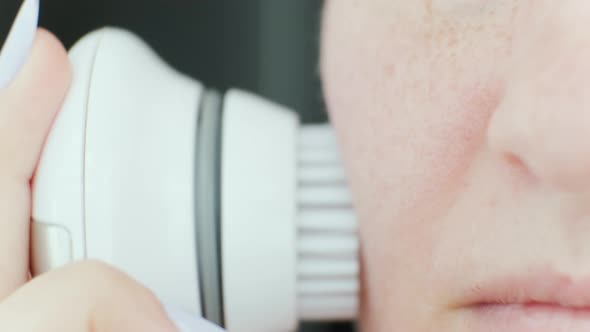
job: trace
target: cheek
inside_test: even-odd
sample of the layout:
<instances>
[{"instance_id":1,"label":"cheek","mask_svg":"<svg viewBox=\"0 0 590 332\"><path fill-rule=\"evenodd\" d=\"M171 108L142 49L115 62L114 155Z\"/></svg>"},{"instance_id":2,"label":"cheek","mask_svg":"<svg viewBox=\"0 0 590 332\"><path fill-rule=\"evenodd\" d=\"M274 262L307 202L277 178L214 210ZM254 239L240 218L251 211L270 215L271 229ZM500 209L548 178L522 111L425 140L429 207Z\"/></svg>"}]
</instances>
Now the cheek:
<instances>
[{"instance_id":1,"label":"cheek","mask_svg":"<svg viewBox=\"0 0 590 332\"><path fill-rule=\"evenodd\" d=\"M466 176L479 151L484 147L488 121L501 97L502 85L498 74L476 65L490 51L484 48L477 54L449 49L446 40L441 48L431 42L432 32L422 26L399 22L394 27L374 22L349 29L328 16L324 32L323 69L326 97L332 120L340 140L360 220L366 269L366 285L378 285L377 295L371 297L375 317L391 316L391 312L399 314L423 305L411 302L412 292L428 294L416 301L435 303L437 284L431 279L436 263L432 259L440 228L446 227L442 220L466 184ZM385 294L397 294L398 301ZM415 28L399 30L396 26ZM340 13L344 18L351 14ZM390 310L380 314L379 310Z\"/></svg>"},{"instance_id":2,"label":"cheek","mask_svg":"<svg viewBox=\"0 0 590 332\"><path fill-rule=\"evenodd\" d=\"M488 121L500 98L501 84L491 75L469 72L453 63L461 63L461 59L445 54L431 56L436 52L428 42L428 32L419 30L397 34L389 28L364 31L348 34L347 43L342 43L326 40L324 44L324 77L326 97L332 120L338 132L358 205L365 220L375 220L377 215L387 212L387 219L403 216L426 204L451 185L460 185L458 180L468 167L475 153L483 145ZM390 40L395 42L378 44L374 41ZM412 41L403 41L410 34ZM373 36L370 40L359 36Z\"/></svg>"},{"instance_id":3,"label":"cheek","mask_svg":"<svg viewBox=\"0 0 590 332\"><path fill-rule=\"evenodd\" d=\"M431 321L433 313L446 305L440 297L442 286L436 280L437 263L433 258L441 255L434 252L442 240L439 234L455 234L441 231L449 225L442 221L466 185L465 177L484 142L487 123L498 97L498 91L492 83L485 88L473 83L461 88L452 87L446 96L439 96L443 91L427 91L419 85L403 90L404 80L396 75L387 77L392 85L373 86L372 82L383 80L383 76L367 77L354 83L327 79L327 94L335 93L328 102L341 144L361 226L365 285L369 299L364 301L365 317L376 317L366 321L388 325L384 316L399 326ZM336 90L347 91L346 96L339 98ZM367 331L379 331L370 327ZM414 294L425 294L418 298ZM398 91L389 87L395 85Z\"/></svg>"}]
</instances>

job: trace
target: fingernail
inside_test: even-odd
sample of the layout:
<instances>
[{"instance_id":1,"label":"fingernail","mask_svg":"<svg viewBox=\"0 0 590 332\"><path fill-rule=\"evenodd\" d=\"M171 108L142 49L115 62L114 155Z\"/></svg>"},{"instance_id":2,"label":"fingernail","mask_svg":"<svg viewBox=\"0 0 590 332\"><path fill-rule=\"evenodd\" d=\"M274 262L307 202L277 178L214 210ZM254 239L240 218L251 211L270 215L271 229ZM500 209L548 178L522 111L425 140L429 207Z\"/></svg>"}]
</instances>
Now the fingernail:
<instances>
[{"instance_id":1,"label":"fingernail","mask_svg":"<svg viewBox=\"0 0 590 332\"><path fill-rule=\"evenodd\" d=\"M179 332L223 332L223 329L207 321L200 317L194 316L176 308L169 306L165 306L165 309L169 317L179 330Z\"/></svg>"},{"instance_id":2,"label":"fingernail","mask_svg":"<svg viewBox=\"0 0 590 332\"><path fill-rule=\"evenodd\" d=\"M39 0L24 0L15 17L16 17L9 30L6 40L3 41L3 45L0 54L0 90L5 88L17 75L24 63L31 49L34 40L38 22L39 10Z\"/></svg>"}]
</instances>

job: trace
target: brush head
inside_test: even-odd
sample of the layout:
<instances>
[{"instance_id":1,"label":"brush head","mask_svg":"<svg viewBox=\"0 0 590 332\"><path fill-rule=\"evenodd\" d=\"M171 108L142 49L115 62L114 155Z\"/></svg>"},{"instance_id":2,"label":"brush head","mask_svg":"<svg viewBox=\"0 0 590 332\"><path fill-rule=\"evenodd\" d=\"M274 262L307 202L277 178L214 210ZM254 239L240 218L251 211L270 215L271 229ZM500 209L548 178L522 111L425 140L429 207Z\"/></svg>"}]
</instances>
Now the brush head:
<instances>
[{"instance_id":1,"label":"brush head","mask_svg":"<svg viewBox=\"0 0 590 332\"><path fill-rule=\"evenodd\" d=\"M296 217L297 239L297 298L299 319L305 321L323 321L352 320L357 317L358 307L359 277L358 251L359 247L357 221L352 205L352 201L341 160L336 137L331 127L327 125L310 125L302 127L299 133L297 168L297 213Z\"/></svg>"},{"instance_id":2,"label":"brush head","mask_svg":"<svg viewBox=\"0 0 590 332\"><path fill-rule=\"evenodd\" d=\"M16 12L14 21L8 31L2 35L3 45L0 54L0 90L8 86L18 73L25 61L31 49L37 28L39 11L39 4L38 0L24 0L19 8L15 7Z\"/></svg>"}]
</instances>

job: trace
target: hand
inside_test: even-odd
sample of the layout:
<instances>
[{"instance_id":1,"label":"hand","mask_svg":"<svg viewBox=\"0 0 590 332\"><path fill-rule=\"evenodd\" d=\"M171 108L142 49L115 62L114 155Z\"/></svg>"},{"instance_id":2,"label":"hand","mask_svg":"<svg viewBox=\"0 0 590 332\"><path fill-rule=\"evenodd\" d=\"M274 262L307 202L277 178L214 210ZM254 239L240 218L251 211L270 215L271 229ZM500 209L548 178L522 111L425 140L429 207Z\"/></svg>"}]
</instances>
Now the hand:
<instances>
[{"instance_id":1,"label":"hand","mask_svg":"<svg viewBox=\"0 0 590 332\"><path fill-rule=\"evenodd\" d=\"M29 233L31 214L31 183L44 141L54 118L61 105L70 83L71 74L66 52L56 38L44 30L39 30L30 56L17 78L8 88L0 92L0 322L0 331L39 332L113 332L117 331L166 332L177 331L162 306L152 293L121 272L105 264L97 262L78 263L49 273L29 281Z\"/></svg>"}]
</instances>

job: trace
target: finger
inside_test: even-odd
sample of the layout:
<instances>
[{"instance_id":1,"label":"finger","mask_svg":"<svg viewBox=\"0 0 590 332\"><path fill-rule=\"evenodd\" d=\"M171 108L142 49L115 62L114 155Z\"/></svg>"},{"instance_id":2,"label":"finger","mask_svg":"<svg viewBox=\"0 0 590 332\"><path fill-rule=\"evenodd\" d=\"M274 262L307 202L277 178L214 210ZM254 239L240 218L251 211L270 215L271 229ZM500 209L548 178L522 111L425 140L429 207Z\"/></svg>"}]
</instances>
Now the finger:
<instances>
[{"instance_id":1,"label":"finger","mask_svg":"<svg viewBox=\"0 0 590 332\"><path fill-rule=\"evenodd\" d=\"M0 300L9 294L26 281L28 268L30 205L30 180L36 165L43 143L56 112L59 108L66 92L70 78L68 60L63 48L55 38L41 29L37 34L30 56L15 81L6 89L0 93L0 230Z\"/></svg>"},{"instance_id":2,"label":"finger","mask_svg":"<svg viewBox=\"0 0 590 332\"><path fill-rule=\"evenodd\" d=\"M71 78L70 67L66 52L61 43L51 34L45 30L39 29L36 36L30 56L15 80L9 87L0 94L0 156L2 160L0 167L0 174L10 174L20 180L29 180L34 170L44 141L55 116L61 105L68 89Z\"/></svg>"},{"instance_id":3,"label":"finger","mask_svg":"<svg viewBox=\"0 0 590 332\"><path fill-rule=\"evenodd\" d=\"M168 318L162 306L151 292L138 284L124 274L106 265L96 262L85 262L70 266L38 277L6 299L0 306L0 331L41 332L176 332L175 328Z\"/></svg>"}]
</instances>

